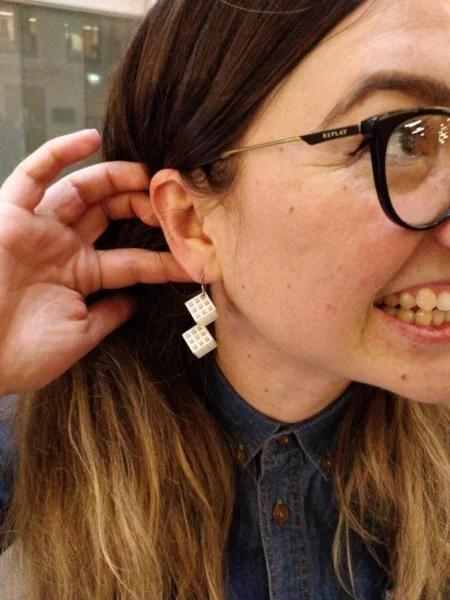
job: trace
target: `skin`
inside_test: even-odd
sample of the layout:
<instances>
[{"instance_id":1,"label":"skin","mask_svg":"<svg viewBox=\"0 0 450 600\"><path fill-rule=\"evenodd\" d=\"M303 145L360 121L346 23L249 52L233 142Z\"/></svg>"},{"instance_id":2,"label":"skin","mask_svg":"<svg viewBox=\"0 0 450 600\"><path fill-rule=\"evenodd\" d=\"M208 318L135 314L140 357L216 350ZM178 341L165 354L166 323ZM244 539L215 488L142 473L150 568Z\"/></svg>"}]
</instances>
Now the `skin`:
<instances>
[{"instance_id":1,"label":"skin","mask_svg":"<svg viewBox=\"0 0 450 600\"><path fill-rule=\"evenodd\" d=\"M359 137L310 147L300 142L242 153L242 174L229 199L213 210L206 210L207 203L190 192L175 170L162 170L153 177L150 190L153 205L175 258L193 279L212 283L212 295L220 316L216 322L217 362L234 389L255 409L277 420L290 423L306 419L330 404L354 381L366 382L424 403L444 403L450 398L450 344L429 344L412 340L390 327L373 306L375 299L392 291L431 281L450 279L450 221L426 233L404 230L387 219L379 205L372 180L362 183L358 176L361 166L346 159L344 153L357 149ZM399 69L415 75L434 75L450 85L449 0L435 0L431 5L421 0L381 0L361 7L337 27L291 74L246 135L241 146L312 132L361 77L382 70ZM376 113L427 104L402 92L378 91L329 125L336 127L354 124ZM241 218L239 226L234 202L240 205Z\"/></svg>"}]
</instances>

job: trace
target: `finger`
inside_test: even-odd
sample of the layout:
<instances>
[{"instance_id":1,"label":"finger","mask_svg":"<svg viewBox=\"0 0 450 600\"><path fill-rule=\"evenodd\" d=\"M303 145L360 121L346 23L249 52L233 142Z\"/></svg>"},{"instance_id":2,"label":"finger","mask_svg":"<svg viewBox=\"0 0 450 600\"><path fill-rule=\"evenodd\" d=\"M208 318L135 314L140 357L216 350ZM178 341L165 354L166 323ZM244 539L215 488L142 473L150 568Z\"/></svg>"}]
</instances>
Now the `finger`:
<instances>
[{"instance_id":1,"label":"finger","mask_svg":"<svg viewBox=\"0 0 450 600\"><path fill-rule=\"evenodd\" d=\"M5 181L0 191L0 201L10 202L30 211L34 209L41 200L48 185L63 169L93 154L100 147L101 141L99 134L96 130L85 130L56 138L47 142L18 165L11 175Z\"/></svg>"},{"instance_id":2,"label":"finger","mask_svg":"<svg viewBox=\"0 0 450 600\"><path fill-rule=\"evenodd\" d=\"M109 197L128 192L139 191L149 191L150 179L147 169L144 164L120 161L113 161L90 166L70 174L50 187L36 209L34 214L50 214L66 224L72 223L81 217L90 206Z\"/></svg>"},{"instance_id":3,"label":"finger","mask_svg":"<svg viewBox=\"0 0 450 600\"><path fill-rule=\"evenodd\" d=\"M101 288L106 289L116 289L140 283L148 284L153 283L165 283L169 281L178 282L192 282L192 279L169 252L156 252L140 249L120 249L97 251L101 270ZM93 293L99 290L93 290L88 293Z\"/></svg>"},{"instance_id":4,"label":"finger","mask_svg":"<svg viewBox=\"0 0 450 600\"><path fill-rule=\"evenodd\" d=\"M132 296L122 293L118 293L97 302L88 308L88 321L89 325L88 334L85 338L87 342L87 346L83 350L82 357L93 349L108 335L131 318L135 312L137 304L136 300Z\"/></svg>"},{"instance_id":5,"label":"finger","mask_svg":"<svg viewBox=\"0 0 450 600\"><path fill-rule=\"evenodd\" d=\"M87 244L92 244L105 232L109 225L111 220L118 220L134 218L138 218L146 224L152 227L159 227L159 223L152 208L149 195L148 193L139 192L119 194L108 199L94 206L72 225L72 229L76 231Z\"/></svg>"}]
</instances>

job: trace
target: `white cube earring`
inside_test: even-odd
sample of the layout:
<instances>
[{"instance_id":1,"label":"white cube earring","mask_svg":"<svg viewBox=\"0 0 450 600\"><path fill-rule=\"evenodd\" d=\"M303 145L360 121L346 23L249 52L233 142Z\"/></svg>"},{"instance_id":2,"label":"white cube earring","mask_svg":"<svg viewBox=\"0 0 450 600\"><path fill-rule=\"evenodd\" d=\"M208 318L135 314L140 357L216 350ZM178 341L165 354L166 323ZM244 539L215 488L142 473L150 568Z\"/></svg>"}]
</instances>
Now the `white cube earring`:
<instances>
[{"instance_id":1,"label":"white cube earring","mask_svg":"<svg viewBox=\"0 0 450 600\"><path fill-rule=\"evenodd\" d=\"M202 292L185 303L186 306L194 320L197 324L183 334L183 338L194 355L199 359L216 348L217 346L216 342L206 327L218 318L217 309L206 292L204 285L204 275L202 272Z\"/></svg>"}]
</instances>

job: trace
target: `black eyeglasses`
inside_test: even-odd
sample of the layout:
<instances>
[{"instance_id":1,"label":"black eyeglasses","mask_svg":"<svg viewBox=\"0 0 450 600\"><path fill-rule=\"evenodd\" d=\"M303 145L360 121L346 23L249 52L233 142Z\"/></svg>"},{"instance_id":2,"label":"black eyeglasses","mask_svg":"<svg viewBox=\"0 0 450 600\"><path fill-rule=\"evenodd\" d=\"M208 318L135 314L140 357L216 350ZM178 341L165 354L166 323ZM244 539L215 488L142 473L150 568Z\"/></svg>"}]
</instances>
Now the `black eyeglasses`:
<instances>
[{"instance_id":1,"label":"black eyeglasses","mask_svg":"<svg viewBox=\"0 0 450 600\"><path fill-rule=\"evenodd\" d=\"M364 138L358 148L348 156L357 156L365 147L370 147L371 159L371 168L379 201L384 212L394 223L411 230L425 230L433 228L450 218L450 109L439 107L425 107L416 109L407 109L388 112L368 118L360 124L233 149L222 153L219 158L224 159L234 154L253 149L302 140L310 145L319 144L328 141L362 134Z\"/></svg>"}]
</instances>

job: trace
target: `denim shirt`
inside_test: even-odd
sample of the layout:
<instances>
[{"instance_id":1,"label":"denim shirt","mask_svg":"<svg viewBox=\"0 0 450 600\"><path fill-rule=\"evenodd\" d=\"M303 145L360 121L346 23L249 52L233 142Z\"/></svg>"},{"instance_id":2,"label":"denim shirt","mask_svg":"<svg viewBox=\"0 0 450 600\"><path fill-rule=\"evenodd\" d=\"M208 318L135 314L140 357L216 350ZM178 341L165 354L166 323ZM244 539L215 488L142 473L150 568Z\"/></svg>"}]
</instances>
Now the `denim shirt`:
<instances>
[{"instance_id":1,"label":"denim shirt","mask_svg":"<svg viewBox=\"0 0 450 600\"><path fill-rule=\"evenodd\" d=\"M208 380L214 402L210 407L224 429L235 451L236 465L236 492L233 517L228 546L228 569L227 600L342 600L351 598L340 586L333 570L332 559L332 543L338 519L338 513L332 487L333 452L339 427L353 394L357 393L360 384L351 384L343 395L317 414L299 423L287 425L262 415L243 400L230 385L215 363ZM380 600L389 598L387 575L375 561L356 536L351 538L355 576L355 590L358 600ZM349 578L344 577L345 584L352 590Z\"/></svg>"},{"instance_id":2,"label":"denim shirt","mask_svg":"<svg viewBox=\"0 0 450 600\"><path fill-rule=\"evenodd\" d=\"M338 516L332 489L333 452L339 425L352 398L358 388L353 383L343 395L316 415L299 423L286 425L264 416L245 402L230 385L216 364L212 361L207 380L207 403L221 424L235 451L236 477L236 496L227 552L228 572L226 600L346 600L350 598L339 585L333 571L331 549ZM355 576L355 589L358 600L389 600L387 576L356 538L351 538ZM12 470L14 462L13 446L7 423L1 423L0 429L0 514L6 508L10 500L13 485ZM344 577L345 584L351 589L350 581Z\"/></svg>"}]
</instances>

